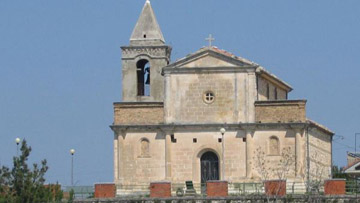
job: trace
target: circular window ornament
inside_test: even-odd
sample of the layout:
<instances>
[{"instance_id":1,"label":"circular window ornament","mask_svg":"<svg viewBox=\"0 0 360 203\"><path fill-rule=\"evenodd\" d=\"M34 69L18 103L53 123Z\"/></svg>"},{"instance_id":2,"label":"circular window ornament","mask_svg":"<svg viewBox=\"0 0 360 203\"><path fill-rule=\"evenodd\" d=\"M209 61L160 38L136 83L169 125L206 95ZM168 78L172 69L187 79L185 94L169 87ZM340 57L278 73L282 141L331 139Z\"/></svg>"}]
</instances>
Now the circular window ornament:
<instances>
[{"instance_id":1,"label":"circular window ornament","mask_svg":"<svg viewBox=\"0 0 360 203\"><path fill-rule=\"evenodd\" d=\"M205 103L210 104L214 102L215 98L215 94L211 91L206 91L203 95L203 100Z\"/></svg>"}]
</instances>

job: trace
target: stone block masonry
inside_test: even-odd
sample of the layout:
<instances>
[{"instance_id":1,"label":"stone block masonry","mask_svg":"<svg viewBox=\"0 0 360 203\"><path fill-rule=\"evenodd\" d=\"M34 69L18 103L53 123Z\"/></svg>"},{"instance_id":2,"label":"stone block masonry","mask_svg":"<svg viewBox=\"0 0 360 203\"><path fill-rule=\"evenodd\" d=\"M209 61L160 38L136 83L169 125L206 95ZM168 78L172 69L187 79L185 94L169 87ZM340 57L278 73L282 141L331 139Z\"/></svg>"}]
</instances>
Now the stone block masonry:
<instances>
[{"instance_id":1,"label":"stone block masonry","mask_svg":"<svg viewBox=\"0 0 360 203\"><path fill-rule=\"evenodd\" d=\"M306 113L305 108L306 100L277 100L273 101L255 101L255 118L256 122L267 123L290 122L306 122Z\"/></svg>"},{"instance_id":2,"label":"stone block masonry","mask_svg":"<svg viewBox=\"0 0 360 203\"><path fill-rule=\"evenodd\" d=\"M114 123L115 125L148 124L156 124L163 123L164 119L164 115L163 104L162 102L140 102L136 103L132 102L124 102L120 103L114 103Z\"/></svg>"}]
</instances>

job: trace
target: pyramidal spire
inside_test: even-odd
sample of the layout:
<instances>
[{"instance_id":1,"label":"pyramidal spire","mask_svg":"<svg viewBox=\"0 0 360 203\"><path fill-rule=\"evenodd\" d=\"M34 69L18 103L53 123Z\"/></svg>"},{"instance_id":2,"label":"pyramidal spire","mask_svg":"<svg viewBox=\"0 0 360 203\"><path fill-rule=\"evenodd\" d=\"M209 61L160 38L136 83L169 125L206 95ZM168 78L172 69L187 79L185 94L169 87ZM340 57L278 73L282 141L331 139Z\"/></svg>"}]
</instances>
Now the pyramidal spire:
<instances>
[{"instance_id":1,"label":"pyramidal spire","mask_svg":"<svg viewBox=\"0 0 360 203\"><path fill-rule=\"evenodd\" d=\"M163 45L165 42L164 38L160 29L160 27L157 21L153 10L150 3L150 0L146 0L146 1L139 18L137 22L130 38L130 45Z\"/></svg>"}]
</instances>

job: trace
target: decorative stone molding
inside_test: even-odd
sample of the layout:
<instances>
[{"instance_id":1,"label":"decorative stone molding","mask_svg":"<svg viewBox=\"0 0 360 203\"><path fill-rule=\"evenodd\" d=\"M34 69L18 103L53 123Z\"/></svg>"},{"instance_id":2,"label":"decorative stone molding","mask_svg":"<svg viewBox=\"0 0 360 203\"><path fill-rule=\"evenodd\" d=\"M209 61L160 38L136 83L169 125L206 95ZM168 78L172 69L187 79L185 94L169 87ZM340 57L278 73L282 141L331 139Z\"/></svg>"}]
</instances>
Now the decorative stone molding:
<instances>
[{"instance_id":1,"label":"decorative stone molding","mask_svg":"<svg viewBox=\"0 0 360 203\"><path fill-rule=\"evenodd\" d=\"M119 131L117 130L123 129L129 132L156 132L160 131L177 133L175 132L190 132L200 130L204 132L214 132L214 131L218 132L224 125L223 123L215 124L177 124L173 123L165 124L161 123L157 124L145 124L141 125L135 124L118 124L114 123L116 124L109 126L114 130ZM289 129L293 129L295 125L298 128L305 128L309 123L241 123L239 124L226 124L227 131L249 130L253 137L253 133L258 130Z\"/></svg>"},{"instance_id":2,"label":"decorative stone molding","mask_svg":"<svg viewBox=\"0 0 360 203\"><path fill-rule=\"evenodd\" d=\"M164 58L170 59L171 49L171 47L167 46L129 46L127 47L121 47L122 51L122 59L133 59L141 54L147 55L151 58Z\"/></svg>"}]
</instances>

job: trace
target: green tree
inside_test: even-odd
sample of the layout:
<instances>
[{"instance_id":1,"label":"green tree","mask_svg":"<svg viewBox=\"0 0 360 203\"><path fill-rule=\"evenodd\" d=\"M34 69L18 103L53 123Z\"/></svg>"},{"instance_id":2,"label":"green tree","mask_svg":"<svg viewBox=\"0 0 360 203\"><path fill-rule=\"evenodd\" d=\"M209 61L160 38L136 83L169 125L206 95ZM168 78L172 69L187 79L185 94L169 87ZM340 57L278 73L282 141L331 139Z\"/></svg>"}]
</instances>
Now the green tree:
<instances>
[{"instance_id":1,"label":"green tree","mask_svg":"<svg viewBox=\"0 0 360 203\"><path fill-rule=\"evenodd\" d=\"M60 201L62 196L57 194L53 192L52 187L46 186L44 185L45 181L44 177L48 169L47 163L45 159L41 161L40 167L38 164L34 163L30 169L27 163L31 150L31 146L27 146L26 140L23 140L21 144L21 155L13 158L13 168L11 169L3 165L0 169L0 202L19 202L23 203L32 202L43 202Z\"/></svg>"}]
</instances>

